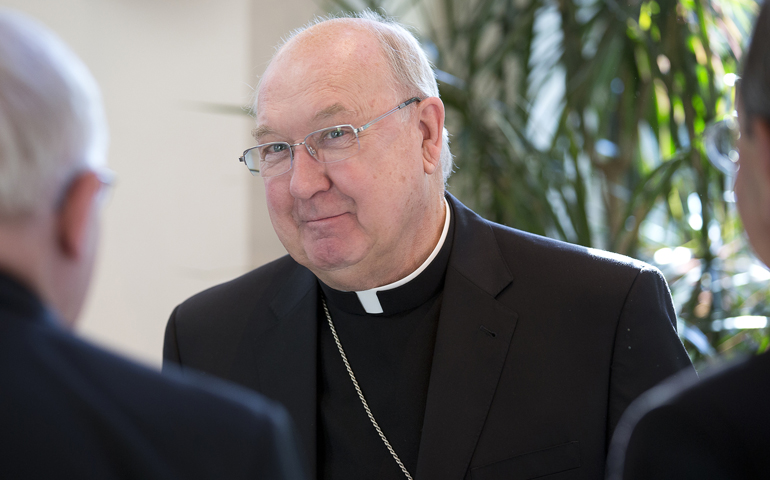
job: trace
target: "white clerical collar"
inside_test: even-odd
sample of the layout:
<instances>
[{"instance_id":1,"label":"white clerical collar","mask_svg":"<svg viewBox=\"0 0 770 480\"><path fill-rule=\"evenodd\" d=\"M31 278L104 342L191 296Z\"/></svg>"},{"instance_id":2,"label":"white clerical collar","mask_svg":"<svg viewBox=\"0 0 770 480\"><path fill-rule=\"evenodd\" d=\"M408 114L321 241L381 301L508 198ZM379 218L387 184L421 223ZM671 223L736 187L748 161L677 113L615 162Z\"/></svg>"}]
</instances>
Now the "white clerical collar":
<instances>
[{"instance_id":1,"label":"white clerical collar","mask_svg":"<svg viewBox=\"0 0 770 480\"><path fill-rule=\"evenodd\" d=\"M363 291L354 291L367 314L380 314L384 312L376 292L390 290L401 286L409 282L415 278L428 267L438 254L445 242L450 223L450 208L445 197L444 199L446 212L445 217L445 221L440 239L428 258L424 261L422 265L409 275L395 282L382 286Z\"/></svg>"}]
</instances>

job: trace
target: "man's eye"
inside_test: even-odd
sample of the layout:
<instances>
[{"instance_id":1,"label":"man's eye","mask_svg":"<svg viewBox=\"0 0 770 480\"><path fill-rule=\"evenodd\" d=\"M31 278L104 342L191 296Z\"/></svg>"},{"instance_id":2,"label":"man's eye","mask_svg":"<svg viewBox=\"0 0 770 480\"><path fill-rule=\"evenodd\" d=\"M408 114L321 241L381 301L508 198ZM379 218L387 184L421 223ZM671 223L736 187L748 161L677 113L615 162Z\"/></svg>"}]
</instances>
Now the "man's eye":
<instances>
[{"instance_id":1,"label":"man's eye","mask_svg":"<svg viewBox=\"0 0 770 480\"><path fill-rule=\"evenodd\" d=\"M347 136L350 133L344 128L334 128L336 129L331 129L323 132L320 138L320 142L326 142L337 141Z\"/></svg>"},{"instance_id":2,"label":"man's eye","mask_svg":"<svg viewBox=\"0 0 770 480\"><path fill-rule=\"evenodd\" d=\"M342 129L340 129L339 128L328 132L328 137L331 139L335 139L341 137L345 135L345 131Z\"/></svg>"},{"instance_id":3,"label":"man's eye","mask_svg":"<svg viewBox=\"0 0 770 480\"><path fill-rule=\"evenodd\" d=\"M260 157L262 161L277 161L282 159L288 156L289 152L289 145L285 143L275 143L266 145L260 148Z\"/></svg>"}]
</instances>

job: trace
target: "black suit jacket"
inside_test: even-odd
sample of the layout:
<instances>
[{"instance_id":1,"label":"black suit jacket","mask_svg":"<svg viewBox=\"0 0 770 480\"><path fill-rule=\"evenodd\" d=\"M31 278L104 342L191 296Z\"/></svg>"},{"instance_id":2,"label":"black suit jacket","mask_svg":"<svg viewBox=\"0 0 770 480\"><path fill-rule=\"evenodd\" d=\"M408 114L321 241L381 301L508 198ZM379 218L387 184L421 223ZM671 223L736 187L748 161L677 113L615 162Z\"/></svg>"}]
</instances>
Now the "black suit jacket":
<instances>
[{"instance_id":1,"label":"black suit jacket","mask_svg":"<svg viewBox=\"0 0 770 480\"><path fill-rule=\"evenodd\" d=\"M0 275L0 479L255 479L300 480L303 476L288 416L282 408L246 390L220 381L213 383L172 375L168 378L83 342L62 329L52 315L31 292L4 275Z\"/></svg>"},{"instance_id":2,"label":"black suit jacket","mask_svg":"<svg viewBox=\"0 0 770 480\"><path fill-rule=\"evenodd\" d=\"M675 330L675 315L667 286L659 272L641 262L532 235L485 221L448 194L455 231L446 277L416 472L417 480L532 478L562 472L552 478L600 478L603 474L609 437L625 408L637 396L671 374L691 364ZM319 298L317 280L311 272L286 256L232 281L200 293L178 306L168 322L164 351L165 360L238 382L285 404L297 424L309 465L316 465L316 361Z\"/></svg>"},{"instance_id":3,"label":"black suit jacket","mask_svg":"<svg viewBox=\"0 0 770 480\"><path fill-rule=\"evenodd\" d=\"M611 455L608 461L608 477L614 480L655 479L700 480L757 479L770 477L770 353L766 353L713 374L699 382L693 375L680 374L643 395L631 406L623 417L612 442Z\"/></svg>"}]
</instances>

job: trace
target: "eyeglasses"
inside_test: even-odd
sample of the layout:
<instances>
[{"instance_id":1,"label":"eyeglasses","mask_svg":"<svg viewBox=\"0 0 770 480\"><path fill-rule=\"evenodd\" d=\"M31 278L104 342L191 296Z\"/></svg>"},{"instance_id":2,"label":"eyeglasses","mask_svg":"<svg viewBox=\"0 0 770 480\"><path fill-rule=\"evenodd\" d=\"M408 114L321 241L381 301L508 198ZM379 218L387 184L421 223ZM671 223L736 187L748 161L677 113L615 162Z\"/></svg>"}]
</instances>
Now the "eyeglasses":
<instances>
[{"instance_id":1,"label":"eyeglasses","mask_svg":"<svg viewBox=\"0 0 770 480\"><path fill-rule=\"evenodd\" d=\"M309 154L317 161L321 163L334 163L350 158L360 150L360 144L358 134L395 112L415 102L420 102L421 98L413 97L359 128L355 128L351 125L339 125L312 132L305 137L303 142L292 144L285 142L272 142L263 144L247 149L239 159L244 163L253 175L260 175L264 178L285 174L292 169L294 157L294 147L304 145Z\"/></svg>"},{"instance_id":2,"label":"eyeglasses","mask_svg":"<svg viewBox=\"0 0 770 480\"><path fill-rule=\"evenodd\" d=\"M738 119L734 116L730 116L722 120L709 125L705 130L703 140L706 153L708 158L713 165L723 173L729 177L734 177L738 169L738 165L739 153L737 143L740 135Z\"/></svg>"}]
</instances>

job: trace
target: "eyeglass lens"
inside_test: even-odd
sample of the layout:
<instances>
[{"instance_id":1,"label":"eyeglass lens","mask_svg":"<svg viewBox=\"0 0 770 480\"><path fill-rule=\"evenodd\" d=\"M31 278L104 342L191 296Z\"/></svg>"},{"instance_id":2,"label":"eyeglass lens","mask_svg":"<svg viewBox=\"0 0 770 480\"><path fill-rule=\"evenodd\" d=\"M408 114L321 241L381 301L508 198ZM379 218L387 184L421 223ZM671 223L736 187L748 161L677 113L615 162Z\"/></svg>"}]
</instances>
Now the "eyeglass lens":
<instances>
[{"instance_id":1,"label":"eyeglass lens","mask_svg":"<svg viewBox=\"0 0 770 480\"><path fill-rule=\"evenodd\" d=\"M308 135L303 142L309 154L322 163L331 163L344 160L356 154L361 147L356 133L352 126L346 125L332 127L314 132ZM276 176L287 172L292 168L293 154L292 149L300 145L293 146L286 142L272 142L248 151L245 156L245 161L248 167L254 171L257 166L262 177Z\"/></svg>"}]
</instances>

